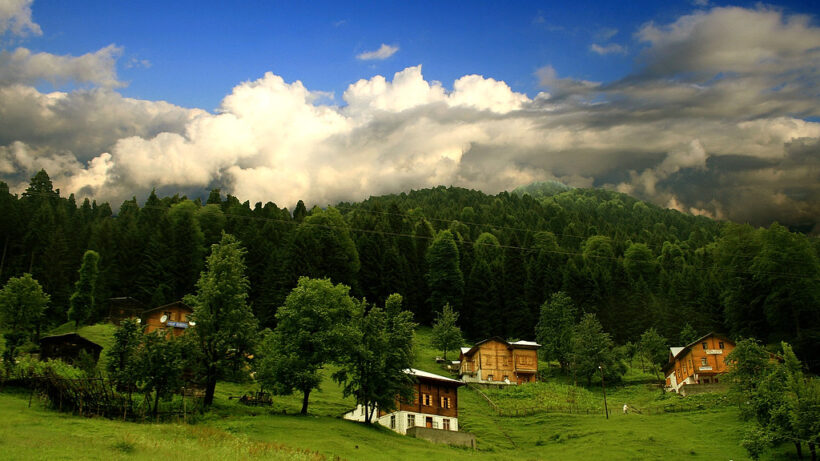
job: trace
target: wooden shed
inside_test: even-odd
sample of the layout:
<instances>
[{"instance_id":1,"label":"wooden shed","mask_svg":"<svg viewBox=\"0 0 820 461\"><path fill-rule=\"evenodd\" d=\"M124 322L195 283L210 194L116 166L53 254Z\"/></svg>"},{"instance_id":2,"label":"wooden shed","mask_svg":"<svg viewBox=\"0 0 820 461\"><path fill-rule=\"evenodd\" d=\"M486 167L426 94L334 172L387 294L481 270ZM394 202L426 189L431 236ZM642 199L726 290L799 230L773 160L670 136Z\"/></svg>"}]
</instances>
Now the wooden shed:
<instances>
[{"instance_id":1,"label":"wooden shed","mask_svg":"<svg viewBox=\"0 0 820 461\"><path fill-rule=\"evenodd\" d=\"M41 360L54 359L59 359L67 363L74 364L76 363L82 351L92 356L96 363L99 359L103 346L93 342L75 333L64 334L44 337L40 339L40 356Z\"/></svg>"}]
</instances>

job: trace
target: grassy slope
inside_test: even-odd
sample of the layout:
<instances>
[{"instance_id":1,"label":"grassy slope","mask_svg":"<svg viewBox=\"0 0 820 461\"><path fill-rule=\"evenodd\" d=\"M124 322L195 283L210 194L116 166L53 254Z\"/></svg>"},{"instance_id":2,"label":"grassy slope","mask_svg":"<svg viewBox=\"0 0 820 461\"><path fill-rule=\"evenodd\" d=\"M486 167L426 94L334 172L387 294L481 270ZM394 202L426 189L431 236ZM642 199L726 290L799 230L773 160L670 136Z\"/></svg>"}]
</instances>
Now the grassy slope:
<instances>
[{"instance_id":1,"label":"grassy slope","mask_svg":"<svg viewBox=\"0 0 820 461\"><path fill-rule=\"evenodd\" d=\"M135 424L72 417L44 410L35 405L30 409L25 408L27 395L0 394L0 451L11 453L11 459L60 459L93 458L130 459L169 456L179 459L243 459L261 455L265 459L308 459L308 455L294 450L303 448L348 459L568 459L667 459L674 456L690 459L746 459L745 451L738 445L744 428L733 408L724 404L712 406L707 396L707 410L682 413L625 416L616 411L608 421L600 414L582 415L542 414L525 417L499 417L494 414L485 400L473 390L462 388L459 392L459 418L462 429L476 434L479 450L475 452L433 444L395 434L386 429L340 420L339 415L354 406L354 400L342 398L340 387L329 378L330 370L326 370L322 390L311 394L310 417L296 416L301 404L301 395L277 397L272 408L245 407L228 398L253 389L253 385L222 383L218 386L214 409L195 426L171 424ZM618 411L624 401L640 408L659 407L678 397L660 396L657 390L645 384L646 376L633 371L627 384L608 388L609 406ZM429 346L431 330L421 327L417 333L416 368L447 374L433 359L441 353ZM568 380L560 377L549 385L531 389L546 401L557 398L554 389L564 390ZM603 402L600 387L579 390L586 402ZM108 326L87 327L100 334L104 343ZM776 458L785 460L790 447L785 447ZM515 398L496 391L492 398Z\"/></svg>"}]
</instances>

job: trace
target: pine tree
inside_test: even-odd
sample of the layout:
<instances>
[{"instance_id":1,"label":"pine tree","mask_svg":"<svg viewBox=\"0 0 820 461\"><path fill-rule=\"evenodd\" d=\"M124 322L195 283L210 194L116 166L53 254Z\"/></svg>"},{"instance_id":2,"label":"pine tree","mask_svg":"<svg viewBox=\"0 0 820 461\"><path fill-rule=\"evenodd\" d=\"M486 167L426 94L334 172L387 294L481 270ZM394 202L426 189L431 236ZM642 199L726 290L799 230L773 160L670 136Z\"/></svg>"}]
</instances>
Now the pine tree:
<instances>
[{"instance_id":1,"label":"pine tree","mask_svg":"<svg viewBox=\"0 0 820 461\"><path fill-rule=\"evenodd\" d=\"M95 295L97 279L99 274L98 265L100 257L98 253L92 250L87 250L83 256L82 264L79 270L79 279L75 285L75 290L70 299L70 308L68 312L68 318L75 322L75 328L87 321L89 317L95 310Z\"/></svg>"},{"instance_id":2,"label":"pine tree","mask_svg":"<svg viewBox=\"0 0 820 461\"><path fill-rule=\"evenodd\" d=\"M439 312L445 304L449 304L458 310L461 305L464 284L459 262L459 254L452 233L448 230L440 231L427 251L426 259L428 267L427 282L430 289L430 304L434 312Z\"/></svg>"}]
</instances>

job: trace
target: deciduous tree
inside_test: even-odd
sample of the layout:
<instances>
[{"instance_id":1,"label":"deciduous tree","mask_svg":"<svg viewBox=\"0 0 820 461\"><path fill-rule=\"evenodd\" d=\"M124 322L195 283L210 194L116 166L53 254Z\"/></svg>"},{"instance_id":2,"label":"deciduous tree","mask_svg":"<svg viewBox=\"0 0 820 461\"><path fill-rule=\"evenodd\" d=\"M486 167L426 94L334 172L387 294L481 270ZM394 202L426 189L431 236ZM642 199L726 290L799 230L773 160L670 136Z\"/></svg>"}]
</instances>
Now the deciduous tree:
<instances>
[{"instance_id":1,"label":"deciduous tree","mask_svg":"<svg viewBox=\"0 0 820 461\"><path fill-rule=\"evenodd\" d=\"M462 345L464 341L460 329L456 324L459 314L453 310L449 304L445 304L441 312L437 314L436 320L433 324L432 337L433 346L443 351L445 361L447 357L448 350L455 350Z\"/></svg>"},{"instance_id":2,"label":"deciduous tree","mask_svg":"<svg viewBox=\"0 0 820 461\"><path fill-rule=\"evenodd\" d=\"M202 353L206 390L204 400L204 405L212 405L216 382L222 370L236 361L244 362L248 352L252 350L256 339L258 323L247 302L249 283L245 274L244 251L235 237L224 233L219 244L212 245L211 252L206 261L206 269L201 274L196 286L196 294L185 296L185 303L193 307L192 320L196 321L192 332Z\"/></svg>"},{"instance_id":3,"label":"deciduous tree","mask_svg":"<svg viewBox=\"0 0 820 461\"><path fill-rule=\"evenodd\" d=\"M384 308L373 307L365 313L363 309L358 309L352 324L352 334L339 359L340 369L333 376L336 381L344 384L343 395L354 395L356 400L365 410L365 422L370 423L376 410L389 412L396 409L396 398L409 400L413 397L412 378L406 371L411 367L413 360L413 341L415 324L412 320L412 312L402 310L402 297L396 293L388 297Z\"/></svg>"},{"instance_id":4,"label":"deciduous tree","mask_svg":"<svg viewBox=\"0 0 820 461\"><path fill-rule=\"evenodd\" d=\"M321 369L324 364L337 360L355 333L351 329L351 320L361 313L362 306L354 302L349 294L350 288L341 284L334 285L329 279L312 279L302 276L276 314L277 326L264 345L262 369L266 387L281 395L292 394L295 390L303 393L301 414L307 414L310 394L321 383Z\"/></svg>"}]
</instances>

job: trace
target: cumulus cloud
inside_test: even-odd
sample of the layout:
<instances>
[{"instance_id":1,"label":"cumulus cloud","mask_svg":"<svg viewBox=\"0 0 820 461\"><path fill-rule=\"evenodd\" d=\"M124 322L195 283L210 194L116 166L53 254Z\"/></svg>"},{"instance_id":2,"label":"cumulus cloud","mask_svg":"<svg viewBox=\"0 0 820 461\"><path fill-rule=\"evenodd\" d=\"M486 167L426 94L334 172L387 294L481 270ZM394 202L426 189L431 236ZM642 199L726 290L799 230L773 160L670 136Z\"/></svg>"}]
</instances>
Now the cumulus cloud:
<instances>
[{"instance_id":1,"label":"cumulus cloud","mask_svg":"<svg viewBox=\"0 0 820 461\"><path fill-rule=\"evenodd\" d=\"M42 33L40 26L32 21L32 16L31 5L34 0L0 0L0 36L8 33L19 36L34 35L41 35Z\"/></svg>"},{"instance_id":2,"label":"cumulus cloud","mask_svg":"<svg viewBox=\"0 0 820 461\"><path fill-rule=\"evenodd\" d=\"M393 46L385 44L382 44L377 50L365 52L357 55L357 59L362 60L384 60L394 55L399 50L399 46Z\"/></svg>"},{"instance_id":3,"label":"cumulus cloud","mask_svg":"<svg viewBox=\"0 0 820 461\"><path fill-rule=\"evenodd\" d=\"M236 86L214 113L122 97L101 78L91 80L99 87L65 92L43 93L31 86L32 77L0 84L0 176L19 190L34 171L45 166L60 188L116 201L157 188L203 192L217 184L227 192L252 201L273 201L291 207L298 199L320 205L448 183L493 193L535 180L557 180L579 187L607 187L689 213L765 224L774 219L793 224L817 223L820 209L820 124L809 119L820 115L817 90L820 31L804 17L763 9L717 8L684 16L666 24L644 24L635 35L644 47L634 72L617 82L595 82L562 76L551 66L541 67L535 74L547 91L532 97L514 91L505 82L479 75L466 75L446 84L424 78L421 66L409 67L390 76L376 75L350 84L337 102L297 81L289 82L272 73Z\"/></svg>"},{"instance_id":4,"label":"cumulus cloud","mask_svg":"<svg viewBox=\"0 0 820 461\"><path fill-rule=\"evenodd\" d=\"M56 85L68 82L87 83L108 87L113 87L122 85L117 79L115 65L117 60L123 49L112 44L95 52L85 54L81 56L61 56L43 52L33 53L28 49L20 47L11 52L5 51L0 51L0 85L7 85L17 83L24 83L31 84L46 81Z\"/></svg>"}]
</instances>

